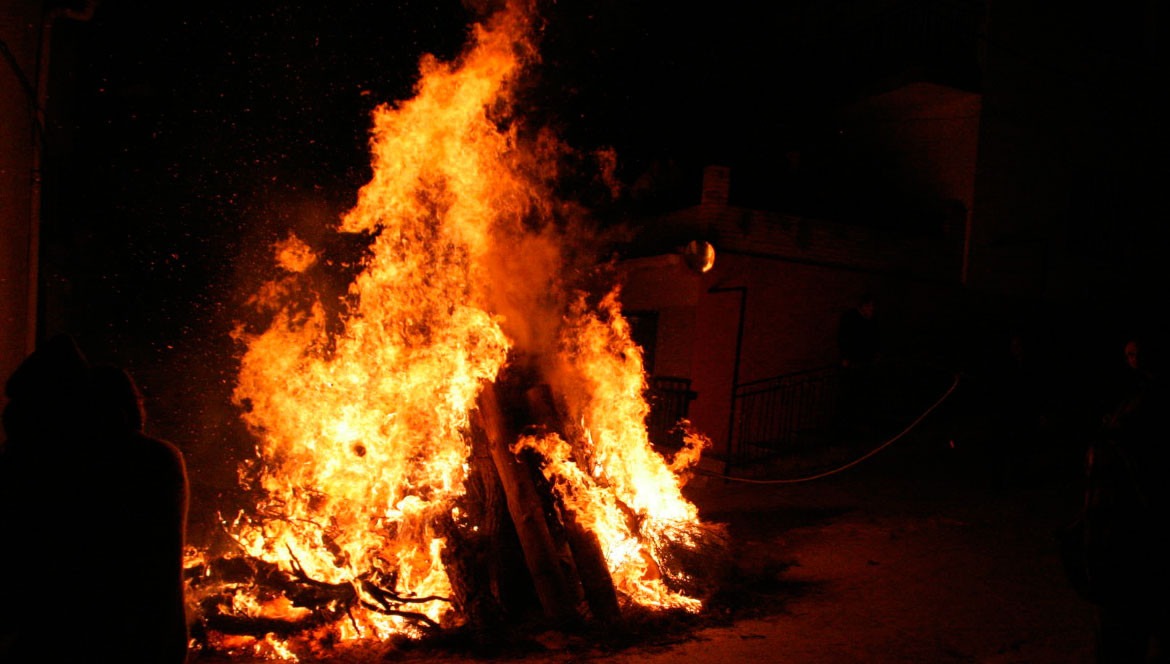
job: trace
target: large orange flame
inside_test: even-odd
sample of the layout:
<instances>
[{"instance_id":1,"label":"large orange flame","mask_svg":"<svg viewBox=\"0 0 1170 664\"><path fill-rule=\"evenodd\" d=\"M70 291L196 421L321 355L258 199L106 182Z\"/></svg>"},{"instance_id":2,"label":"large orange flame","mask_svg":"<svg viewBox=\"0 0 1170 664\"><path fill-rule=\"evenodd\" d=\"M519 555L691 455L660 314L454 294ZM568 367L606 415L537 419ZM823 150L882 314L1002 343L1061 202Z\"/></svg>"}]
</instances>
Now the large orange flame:
<instances>
[{"instance_id":1,"label":"large orange flame","mask_svg":"<svg viewBox=\"0 0 1170 664\"><path fill-rule=\"evenodd\" d=\"M482 385L497 378L513 350L540 357L546 380L565 398L573 435L524 438L519 444L537 450L559 495L600 538L616 587L626 600L646 605L698 608L698 601L665 588L656 551L665 540L687 545L698 514L681 494L679 480L646 439L643 367L614 291L593 307L566 286L569 207L550 193L557 166L555 143L546 133L526 137L512 114L512 94L521 73L536 57L526 8L515 3L474 28L469 47L455 63L424 57L415 98L375 109L371 142L373 176L341 223L340 232L369 234L370 252L350 287L340 326L332 323L321 300L304 305L306 276L317 263L312 248L294 237L277 246L277 262L287 275L268 284L254 300L274 316L266 332L239 335L245 345L235 398L258 441L256 459L242 467L241 476L264 496L254 510L231 521L227 529L248 555L325 584L352 584L361 597L363 580L375 575L401 597L450 596L451 584L441 558L446 544L439 523L449 523L468 471L470 414ZM412 629L403 619L358 606L330 628L332 639L378 638ZM261 601L244 593L230 610L250 616L294 611L285 601ZM441 625L458 620L450 602L433 599L416 608ZM268 641L266 654L292 658L281 643Z\"/></svg>"}]
</instances>

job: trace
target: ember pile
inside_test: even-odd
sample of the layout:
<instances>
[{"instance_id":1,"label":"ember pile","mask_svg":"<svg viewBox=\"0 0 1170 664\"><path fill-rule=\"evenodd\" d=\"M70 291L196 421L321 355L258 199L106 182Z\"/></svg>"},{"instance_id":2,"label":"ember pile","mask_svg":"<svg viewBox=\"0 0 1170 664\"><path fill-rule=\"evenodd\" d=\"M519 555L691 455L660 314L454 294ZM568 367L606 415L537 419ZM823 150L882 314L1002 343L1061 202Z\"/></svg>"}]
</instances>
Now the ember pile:
<instances>
[{"instance_id":1,"label":"ember pile","mask_svg":"<svg viewBox=\"0 0 1170 664\"><path fill-rule=\"evenodd\" d=\"M326 300L314 286L329 266L310 245L292 235L275 247L279 273L252 300L268 321L266 328L238 328L243 353L235 398L256 441L256 456L239 467L240 482L257 498L254 508L222 518L235 549L224 556L190 551L188 592L204 649L289 660L457 628L491 628L532 607L551 626L614 621L636 607L697 612L708 589L686 562L701 559L703 544L718 537L681 493L682 479L706 440L695 434L672 460L663 459L647 439L642 358L620 309L619 291L586 248L596 245L582 209L553 195L564 148L548 132L528 129L513 111L512 95L525 70L537 60L527 8L514 4L474 26L468 48L454 63L424 57L414 98L375 110L371 142L373 174L337 231L368 240L368 249L340 304Z\"/></svg>"}]
</instances>

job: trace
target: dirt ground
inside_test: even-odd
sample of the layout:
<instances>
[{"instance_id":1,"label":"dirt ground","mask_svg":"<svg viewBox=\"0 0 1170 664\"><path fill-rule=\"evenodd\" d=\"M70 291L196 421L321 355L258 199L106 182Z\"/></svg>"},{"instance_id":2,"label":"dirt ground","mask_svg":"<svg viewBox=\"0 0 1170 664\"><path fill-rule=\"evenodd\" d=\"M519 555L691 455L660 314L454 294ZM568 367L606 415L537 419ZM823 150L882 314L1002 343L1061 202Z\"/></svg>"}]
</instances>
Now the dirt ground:
<instances>
[{"instance_id":1,"label":"dirt ground","mask_svg":"<svg viewBox=\"0 0 1170 664\"><path fill-rule=\"evenodd\" d=\"M562 650L535 658L546 661L668 662L907 663L1076 664L1093 661L1094 608L1074 594L1065 581L1053 533L1075 509L1075 491L1062 476L1035 472L1002 485L984 457L953 448L947 430L926 431L842 474L814 482L786 485L751 484L702 479L689 491L706 520L728 523L735 551L734 587L712 607L727 614L724 621L616 652Z\"/></svg>"},{"instance_id":2,"label":"dirt ground","mask_svg":"<svg viewBox=\"0 0 1170 664\"><path fill-rule=\"evenodd\" d=\"M745 576L777 581L772 589L761 582L764 603L776 609L726 626L700 630L686 641L662 650L624 654L613 661L717 661L859 663L927 662L1032 663L1075 663L1092 661L1093 608L1076 596L1066 584L1052 533L1068 514L1061 489L1048 484L1003 489L985 484L986 476L961 467L962 458L925 460L893 458L817 484L786 486L717 484L698 490L695 497L707 518L729 522L737 540L739 566Z\"/></svg>"},{"instance_id":3,"label":"dirt ground","mask_svg":"<svg viewBox=\"0 0 1170 664\"><path fill-rule=\"evenodd\" d=\"M1078 664L1093 661L1094 608L1075 595L1064 579L1053 533L1075 510L1075 479L1064 469L1019 473L1002 482L988 456L970 448L980 441L940 420L918 430L862 464L828 478L797 484L758 484L699 475L686 488L706 521L726 524L732 548L732 566L723 588L701 616L652 622L617 633L574 635L552 632L533 634L530 641L489 652L429 647L402 649L381 655L385 660L464 662L494 660L533 662L775 662L833 664L866 663ZM782 463L758 474L773 479L786 471Z\"/></svg>"}]
</instances>

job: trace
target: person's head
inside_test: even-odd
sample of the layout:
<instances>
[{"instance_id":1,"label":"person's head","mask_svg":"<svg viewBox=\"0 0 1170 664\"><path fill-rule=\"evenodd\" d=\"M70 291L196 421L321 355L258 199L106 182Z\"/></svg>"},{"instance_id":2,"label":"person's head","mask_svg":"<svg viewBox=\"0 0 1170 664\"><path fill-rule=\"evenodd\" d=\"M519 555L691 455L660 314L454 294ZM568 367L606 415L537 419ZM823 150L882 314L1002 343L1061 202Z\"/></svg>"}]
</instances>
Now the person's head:
<instances>
[{"instance_id":1,"label":"person's head","mask_svg":"<svg viewBox=\"0 0 1170 664\"><path fill-rule=\"evenodd\" d=\"M1140 358L1140 343L1135 339L1129 339L1124 346L1124 354L1127 365L1132 369L1136 370L1142 368Z\"/></svg>"},{"instance_id":2,"label":"person's head","mask_svg":"<svg viewBox=\"0 0 1170 664\"><path fill-rule=\"evenodd\" d=\"M67 433L77 420L75 414L82 408L84 383L90 365L72 337L63 333L46 339L19 366L7 380L5 390L9 402L3 413L3 427L9 440L60 436Z\"/></svg>"},{"instance_id":3,"label":"person's head","mask_svg":"<svg viewBox=\"0 0 1170 664\"><path fill-rule=\"evenodd\" d=\"M1010 335L1008 345L1008 350L1012 357L1018 361L1022 361L1025 355L1026 348L1024 338L1020 333L1017 332Z\"/></svg>"},{"instance_id":4,"label":"person's head","mask_svg":"<svg viewBox=\"0 0 1170 664\"><path fill-rule=\"evenodd\" d=\"M871 293L865 293L859 300L857 307L858 312L864 317L868 319L872 318L874 316L876 308L876 303L874 295Z\"/></svg>"},{"instance_id":5,"label":"person's head","mask_svg":"<svg viewBox=\"0 0 1170 664\"><path fill-rule=\"evenodd\" d=\"M94 424L107 431L142 431L145 419L142 395L132 377L123 369L113 366L97 366L92 369L90 375Z\"/></svg>"}]
</instances>

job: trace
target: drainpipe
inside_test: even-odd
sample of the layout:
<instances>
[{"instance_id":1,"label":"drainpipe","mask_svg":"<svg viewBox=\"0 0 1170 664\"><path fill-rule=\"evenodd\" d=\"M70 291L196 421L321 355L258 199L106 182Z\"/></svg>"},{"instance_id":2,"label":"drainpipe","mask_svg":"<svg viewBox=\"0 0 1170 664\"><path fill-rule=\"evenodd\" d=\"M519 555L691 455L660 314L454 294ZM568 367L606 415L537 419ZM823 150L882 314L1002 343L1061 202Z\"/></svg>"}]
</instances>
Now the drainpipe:
<instances>
[{"instance_id":1,"label":"drainpipe","mask_svg":"<svg viewBox=\"0 0 1170 664\"><path fill-rule=\"evenodd\" d=\"M973 231L972 224L972 218L973 212L968 208L964 217L961 264L960 271L960 284L965 287L969 285L972 235Z\"/></svg>"},{"instance_id":2,"label":"drainpipe","mask_svg":"<svg viewBox=\"0 0 1170 664\"><path fill-rule=\"evenodd\" d=\"M28 257L28 297L26 350L29 354L35 349L38 336L39 308L39 271L40 249L42 173L43 152L46 138L45 111L48 95L49 65L51 50L51 35L54 23L62 17L84 22L91 19L97 7L97 0L87 0L84 7L80 10L63 7L54 8L44 15L41 28L40 51L37 63L36 96L34 104L33 141L31 176L31 191Z\"/></svg>"},{"instance_id":3,"label":"drainpipe","mask_svg":"<svg viewBox=\"0 0 1170 664\"><path fill-rule=\"evenodd\" d=\"M736 396L739 383L739 371L741 359L746 307L747 286L723 287L716 286L707 290L709 294L732 292L739 292L740 298L735 353L733 363L733 372L729 405L729 420L727 436L724 475L730 477L732 466L732 444L735 428L735 408Z\"/></svg>"}]
</instances>

